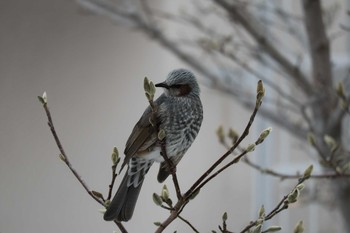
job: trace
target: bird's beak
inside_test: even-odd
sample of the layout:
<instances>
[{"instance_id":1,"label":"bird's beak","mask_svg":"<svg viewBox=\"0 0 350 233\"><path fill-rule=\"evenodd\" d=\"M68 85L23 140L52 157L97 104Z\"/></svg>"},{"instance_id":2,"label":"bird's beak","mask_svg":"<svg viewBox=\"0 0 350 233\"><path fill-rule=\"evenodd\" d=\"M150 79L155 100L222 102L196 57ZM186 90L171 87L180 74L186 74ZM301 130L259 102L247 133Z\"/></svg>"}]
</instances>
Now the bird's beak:
<instances>
[{"instance_id":1,"label":"bird's beak","mask_svg":"<svg viewBox=\"0 0 350 233\"><path fill-rule=\"evenodd\" d=\"M170 87L164 82L160 83L154 85L157 87L162 87L167 89Z\"/></svg>"}]
</instances>

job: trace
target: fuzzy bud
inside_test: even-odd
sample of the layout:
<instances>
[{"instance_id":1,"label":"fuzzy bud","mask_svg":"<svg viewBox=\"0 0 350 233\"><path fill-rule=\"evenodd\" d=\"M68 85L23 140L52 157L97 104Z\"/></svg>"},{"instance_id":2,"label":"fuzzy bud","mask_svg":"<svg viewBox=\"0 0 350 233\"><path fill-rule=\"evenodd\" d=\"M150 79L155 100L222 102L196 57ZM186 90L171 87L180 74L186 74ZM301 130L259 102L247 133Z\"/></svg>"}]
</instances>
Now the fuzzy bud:
<instances>
[{"instance_id":1,"label":"fuzzy bud","mask_svg":"<svg viewBox=\"0 0 350 233\"><path fill-rule=\"evenodd\" d=\"M257 89L256 104L258 106L260 106L262 102L262 99L265 95L265 89L263 85L263 82L260 80L259 80L257 85Z\"/></svg>"},{"instance_id":2,"label":"fuzzy bud","mask_svg":"<svg viewBox=\"0 0 350 233\"><path fill-rule=\"evenodd\" d=\"M223 222L226 222L228 217L227 212L225 212L222 217Z\"/></svg>"},{"instance_id":3,"label":"fuzzy bud","mask_svg":"<svg viewBox=\"0 0 350 233\"><path fill-rule=\"evenodd\" d=\"M217 130L216 129L216 133L220 143L223 143L225 140L225 136L223 126L219 126Z\"/></svg>"},{"instance_id":4,"label":"fuzzy bud","mask_svg":"<svg viewBox=\"0 0 350 233\"><path fill-rule=\"evenodd\" d=\"M103 199L103 196L100 192L92 190L93 191L91 191L94 196L100 199Z\"/></svg>"},{"instance_id":5,"label":"fuzzy bud","mask_svg":"<svg viewBox=\"0 0 350 233\"><path fill-rule=\"evenodd\" d=\"M43 104L47 104L47 94L45 91L42 96L38 96L39 101Z\"/></svg>"},{"instance_id":6,"label":"fuzzy bud","mask_svg":"<svg viewBox=\"0 0 350 233\"><path fill-rule=\"evenodd\" d=\"M261 233L262 231L262 225L260 224L256 226L251 230L251 233Z\"/></svg>"},{"instance_id":7,"label":"fuzzy bud","mask_svg":"<svg viewBox=\"0 0 350 233\"><path fill-rule=\"evenodd\" d=\"M324 141L331 150L331 151L335 151L335 150L338 146L338 145L334 138L328 135L324 135Z\"/></svg>"},{"instance_id":8,"label":"fuzzy bud","mask_svg":"<svg viewBox=\"0 0 350 233\"><path fill-rule=\"evenodd\" d=\"M114 146L111 157L113 165L116 165L118 163L119 159L119 153L117 148L115 147Z\"/></svg>"},{"instance_id":9,"label":"fuzzy bud","mask_svg":"<svg viewBox=\"0 0 350 233\"><path fill-rule=\"evenodd\" d=\"M255 150L255 146L257 146L253 143L254 144L249 144L246 149L247 152L251 152Z\"/></svg>"},{"instance_id":10,"label":"fuzzy bud","mask_svg":"<svg viewBox=\"0 0 350 233\"><path fill-rule=\"evenodd\" d=\"M295 227L293 232L296 233L303 233L304 231L303 221L301 220L300 220Z\"/></svg>"},{"instance_id":11,"label":"fuzzy bud","mask_svg":"<svg viewBox=\"0 0 350 233\"><path fill-rule=\"evenodd\" d=\"M230 128L228 133L228 137L231 138L233 143L234 143L238 140L239 136L238 134L234 129Z\"/></svg>"},{"instance_id":12,"label":"fuzzy bud","mask_svg":"<svg viewBox=\"0 0 350 233\"><path fill-rule=\"evenodd\" d=\"M166 136L166 134L164 130L162 129L160 129L158 133L158 138L161 142Z\"/></svg>"},{"instance_id":13,"label":"fuzzy bud","mask_svg":"<svg viewBox=\"0 0 350 233\"><path fill-rule=\"evenodd\" d=\"M149 83L149 89L150 87L149 92L153 97L155 95L156 89L154 84L151 80Z\"/></svg>"},{"instance_id":14,"label":"fuzzy bud","mask_svg":"<svg viewBox=\"0 0 350 233\"><path fill-rule=\"evenodd\" d=\"M313 165L309 165L309 166L304 172L303 177L304 179L308 179L311 175L313 170Z\"/></svg>"},{"instance_id":15,"label":"fuzzy bud","mask_svg":"<svg viewBox=\"0 0 350 233\"><path fill-rule=\"evenodd\" d=\"M295 189L288 195L287 199L288 203L295 203L297 200L300 194L300 192L297 188Z\"/></svg>"},{"instance_id":16,"label":"fuzzy bud","mask_svg":"<svg viewBox=\"0 0 350 233\"><path fill-rule=\"evenodd\" d=\"M267 233L268 232L277 232L283 229L281 228L283 227L277 226L271 226L264 231L265 232Z\"/></svg>"},{"instance_id":17,"label":"fuzzy bud","mask_svg":"<svg viewBox=\"0 0 350 233\"><path fill-rule=\"evenodd\" d=\"M270 127L268 128L261 132L261 133L259 137L255 143L257 145L263 142L270 133L272 130L272 128Z\"/></svg>"},{"instance_id":18,"label":"fuzzy bud","mask_svg":"<svg viewBox=\"0 0 350 233\"><path fill-rule=\"evenodd\" d=\"M65 156L63 154L59 154L59 158L63 161L65 162L66 160Z\"/></svg>"},{"instance_id":19,"label":"fuzzy bud","mask_svg":"<svg viewBox=\"0 0 350 233\"><path fill-rule=\"evenodd\" d=\"M343 99L346 99L346 95L344 86L343 82L339 82L337 86L336 92L339 97Z\"/></svg>"},{"instance_id":20,"label":"fuzzy bud","mask_svg":"<svg viewBox=\"0 0 350 233\"><path fill-rule=\"evenodd\" d=\"M164 185L161 192L161 198L165 201L167 201L169 198L169 193L168 189L166 185Z\"/></svg>"},{"instance_id":21,"label":"fuzzy bud","mask_svg":"<svg viewBox=\"0 0 350 233\"><path fill-rule=\"evenodd\" d=\"M312 132L308 132L307 135L307 140L309 144L313 146L316 145L316 142L314 134Z\"/></svg>"},{"instance_id":22,"label":"fuzzy bud","mask_svg":"<svg viewBox=\"0 0 350 233\"><path fill-rule=\"evenodd\" d=\"M144 91L147 93L151 92L150 91L150 86L149 81L147 77L145 77L144 80Z\"/></svg>"},{"instance_id":23,"label":"fuzzy bud","mask_svg":"<svg viewBox=\"0 0 350 233\"><path fill-rule=\"evenodd\" d=\"M153 197L153 201L157 206L161 206L163 202L162 199L158 194L154 193L153 192L152 199Z\"/></svg>"},{"instance_id":24,"label":"fuzzy bud","mask_svg":"<svg viewBox=\"0 0 350 233\"><path fill-rule=\"evenodd\" d=\"M265 210L264 205L262 205L259 210L259 214L258 212L259 218L264 219L265 217Z\"/></svg>"},{"instance_id":25,"label":"fuzzy bud","mask_svg":"<svg viewBox=\"0 0 350 233\"><path fill-rule=\"evenodd\" d=\"M300 191L304 189L305 185L306 184L302 183L298 185L297 184L296 189L298 189Z\"/></svg>"}]
</instances>

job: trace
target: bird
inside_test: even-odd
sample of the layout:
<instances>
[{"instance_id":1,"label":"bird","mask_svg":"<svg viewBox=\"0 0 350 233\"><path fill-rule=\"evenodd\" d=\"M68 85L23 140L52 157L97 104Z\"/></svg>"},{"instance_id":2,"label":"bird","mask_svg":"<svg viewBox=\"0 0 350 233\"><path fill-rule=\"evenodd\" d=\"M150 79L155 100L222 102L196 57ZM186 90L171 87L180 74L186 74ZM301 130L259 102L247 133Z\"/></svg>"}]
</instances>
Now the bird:
<instances>
[{"instance_id":1,"label":"bird","mask_svg":"<svg viewBox=\"0 0 350 233\"><path fill-rule=\"evenodd\" d=\"M186 69L175 69L169 73L165 81L154 85L164 89L163 93L153 102L157 108L157 120L159 123L159 128L165 131L165 147L167 156L175 167L178 164L195 139L200 129L203 118L203 109L200 97L200 89L196 78L192 72ZM146 174L154 162L160 163L157 179L161 184L171 173L171 168L161 154L161 146L157 136L157 131L151 123L150 119L152 115L152 108L148 106L134 127L126 143L124 152L125 156L123 164L127 164L127 170L116 193L108 206L104 215L104 220L123 222L129 221L132 217L141 188Z\"/></svg>"}]
</instances>

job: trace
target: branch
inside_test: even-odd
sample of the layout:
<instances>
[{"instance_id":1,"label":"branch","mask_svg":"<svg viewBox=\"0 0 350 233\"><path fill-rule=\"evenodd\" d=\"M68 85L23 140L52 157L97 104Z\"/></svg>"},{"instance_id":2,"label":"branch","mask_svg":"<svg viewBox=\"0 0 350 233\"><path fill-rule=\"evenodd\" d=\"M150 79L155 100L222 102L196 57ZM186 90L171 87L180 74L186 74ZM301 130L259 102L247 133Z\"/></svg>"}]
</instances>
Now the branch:
<instances>
[{"instance_id":1,"label":"branch","mask_svg":"<svg viewBox=\"0 0 350 233\"><path fill-rule=\"evenodd\" d=\"M318 119L326 123L329 117L334 106L333 85L332 70L330 56L330 47L328 38L326 34L326 30L323 21L323 16L321 4L320 0L303 0L302 4L304 12L304 21L307 35L309 43L311 59L312 63L312 71L313 81L316 86L316 90L318 90L319 94L322 98L322 103L314 107L315 114L319 116Z\"/></svg>"},{"instance_id":2,"label":"branch","mask_svg":"<svg viewBox=\"0 0 350 233\"><path fill-rule=\"evenodd\" d=\"M284 69L291 79L302 89L304 94L308 96L312 95L313 89L311 85L308 81L306 76L302 73L298 67L294 65L283 55L279 51L262 33L264 31L255 24L253 24L254 20L252 15L242 8L239 8L237 5L231 4L224 0L215 0L214 2L225 10L233 21L241 25L252 37L263 50Z\"/></svg>"},{"instance_id":3,"label":"branch","mask_svg":"<svg viewBox=\"0 0 350 233\"><path fill-rule=\"evenodd\" d=\"M111 182L109 186L109 190L107 200L110 200L112 196L112 192L116 178L119 175L116 172L117 163L115 164L113 164L112 167L112 177Z\"/></svg>"},{"instance_id":4,"label":"branch","mask_svg":"<svg viewBox=\"0 0 350 233\"><path fill-rule=\"evenodd\" d=\"M256 105L248 123L245 129L242 134L234 145L223 155L200 177L191 187L185 194L185 198L190 196L201 188L202 186L210 180L208 180L204 182L204 180L216 167L222 163L224 159L228 157L238 146L248 134L251 126L255 118L257 112L260 106L261 105L257 104ZM202 184L201 185L202 181L204 184Z\"/></svg>"},{"instance_id":5,"label":"branch","mask_svg":"<svg viewBox=\"0 0 350 233\"><path fill-rule=\"evenodd\" d=\"M264 212L257 221L253 221L243 229L240 233L248 232L253 227L259 224L263 224L264 221L272 219L276 215L284 210L288 209L290 203L293 203L297 201L300 191L303 187L299 186L302 185L305 180L309 179L312 170L312 166L309 175L305 175L305 173L303 177L299 178L298 182L293 189L289 194L284 196L276 206L273 210L272 210L265 216ZM309 167L305 172L309 169L311 167Z\"/></svg>"},{"instance_id":6,"label":"branch","mask_svg":"<svg viewBox=\"0 0 350 233\"><path fill-rule=\"evenodd\" d=\"M41 97L41 96L38 97L40 101L43 105L47 118L48 122L48 125L53 136L57 146L60 152L60 158L68 167L74 175L78 181L83 187L88 194L97 202L102 205L105 206L104 202L93 193L95 192L91 190L82 178L74 168L70 162L68 157L64 150L63 146L59 138L55 128L53 122L50 111L48 107L46 93ZM122 223L115 221L114 221L122 233L127 233L127 231L124 227Z\"/></svg>"},{"instance_id":7,"label":"branch","mask_svg":"<svg viewBox=\"0 0 350 233\"><path fill-rule=\"evenodd\" d=\"M301 175L295 174L296 175L282 173L266 168L264 168L259 165L252 162L246 157L245 157L243 161L249 166L259 171L263 174L265 174L277 177L281 179L281 180L288 179L299 179ZM344 173L333 173L329 174L318 174L312 175L311 174L310 179L334 179L342 177L350 177L350 174Z\"/></svg>"},{"instance_id":8,"label":"branch","mask_svg":"<svg viewBox=\"0 0 350 233\"><path fill-rule=\"evenodd\" d=\"M199 231L186 219L179 215L178 216L179 220L180 219L188 225L194 232L199 233Z\"/></svg>"}]
</instances>

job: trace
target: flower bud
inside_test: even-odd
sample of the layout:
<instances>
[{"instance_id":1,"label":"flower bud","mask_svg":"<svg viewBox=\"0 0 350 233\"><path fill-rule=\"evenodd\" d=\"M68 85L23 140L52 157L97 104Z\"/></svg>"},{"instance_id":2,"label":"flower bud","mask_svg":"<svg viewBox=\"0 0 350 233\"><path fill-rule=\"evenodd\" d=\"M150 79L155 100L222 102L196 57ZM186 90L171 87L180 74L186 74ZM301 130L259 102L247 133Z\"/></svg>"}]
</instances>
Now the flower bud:
<instances>
[{"instance_id":1,"label":"flower bud","mask_svg":"<svg viewBox=\"0 0 350 233\"><path fill-rule=\"evenodd\" d=\"M164 185L161 192L161 198L165 201L167 201L169 198L169 193L168 189L166 185Z\"/></svg>"},{"instance_id":2,"label":"flower bud","mask_svg":"<svg viewBox=\"0 0 350 233\"><path fill-rule=\"evenodd\" d=\"M296 233L303 233L304 231L303 221L301 220L300 220L295 227L293 232Z\"/></svg>"},{"instance_id":3,"label":"flower bud","mask_svg":"<svg viewBox=\"0 0 350 233\"><path fill-rule=\"evenodd\" d=\"M223 126L219 126L216 132L217 135L220 143L223 143L225 140L225 138Z\"/></svg>"},{"instance_id":4,"label":"flower bud","mask_svg":"<svg viewBox=\"0 0 350 233\"><path fill-rule=\"evenodd\" d=\"M314 134L312 132L308 132L307 135L307 140L309 144L313 146L316 145L316 142Z\"/></svg>"},{"instance_id":5,"label":"flower bud","mask_svg":"<svg viewBox=\"0 0 350 233\"><path fill-rule=\"evenodd\" d=\"M268 128L261 132L261 133L255 144L257 145L263 142L270 133L272 130L272 128L270 127Z\"/></svg>"},{"instance_id":6,"label":"flower bud","mask_svg":"<svg viewBox=\"0 0 350 233\"><path fill-rule=\"evenodd\" d=\"M152 197L153 201L157 206L161 206L163 202L162 199L158 194L154 193L153 193Z\"/></svg>"},{"instance_id":7,"label":"flower bud","mask_svg":"<svg viewBox=\"0 0 350 233\"><path fill-rule=\"evenodd\" d=\"M295 203L297 200L300 194L300 192L297 188L295 189L288 195L287 199L288 203Z\"/></svg>"},{"instance_id":8,"label":"flower bud","mask_svg":"<svg viewBox=\"0 0 350 233\"><path fill-rule=\"evenodd\" d=\"M111 157L113 165L116 165L119 159L119 153L117 148L115 147L114 146L113 151Z\"/></svg>"},{"instance_id":9,"label":"flower bud","mask_svg":"<svg viewBox=\"0 0 350 233\"><path fill-rule=\"evenodd\" d=\"M222 219L225 223L226 222L228 217L227 212L225 212L222 217Z\"/></svg>"},{"instance_id":10,"label":"flower bud","mask_svg":"<svg viewBox=\"0 0 350 233\"><path fill-rule=\"evenodd\" d=\"M337 86L337 87L336 91L338 96L343 99L347 99L346 98L345 90L343 82L339 82Z\"/></svg>"},{"instance_id":11,"label":"flower bud","mask_svg":"<svg viewBox=\"0 0 350 233\"><path fill-rule=\"evenodd\" d=\"M264 231L264 232L268 233L266 232L276 232L281 230L283 228L279 226L270 226L269 228Z\"/></svg>"},{"instance_id":12,"label":"flower bud","mask_svg":"<svg viewBox=\"0 0 350 233\"><path fill-rule=\"evenodd\" d=\"M307 179L311 176L313 169L313 165L310 165L304 172L303 178L306 179Z\"/></svg>"},{"instance_id":13,"label":"flower bud","mask_svg":"<svg viewBox=\"0 0 350 233\"><path fill-rule=\"evenodd\" d=\"M166 134L164 130L162 129L160 129L158 133L158 138L161 142L166 136Z\"/></svg>"},{"instance_id":14,"label":"flower bud","mask_svg":"<svg viewBox=\"0 0 350 233\"><path fill-rule=\"evenodd\" d=\"M247 148L246 149L247 152L251 152L255 150L255 146L257 146L253 143L254 144L249 144Z\"/></svg>"},{"instance_id":15,"label":"flower bud","mask_svg":"<svg viewBox=\"0 0 350 233\"><path fill-rule=\"evenodd\" d=\"M259 210L259 218L264 219L265 217L265 210L264 205L262 205Z\"/></svg>"}]
</instances>

